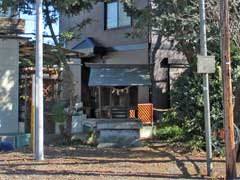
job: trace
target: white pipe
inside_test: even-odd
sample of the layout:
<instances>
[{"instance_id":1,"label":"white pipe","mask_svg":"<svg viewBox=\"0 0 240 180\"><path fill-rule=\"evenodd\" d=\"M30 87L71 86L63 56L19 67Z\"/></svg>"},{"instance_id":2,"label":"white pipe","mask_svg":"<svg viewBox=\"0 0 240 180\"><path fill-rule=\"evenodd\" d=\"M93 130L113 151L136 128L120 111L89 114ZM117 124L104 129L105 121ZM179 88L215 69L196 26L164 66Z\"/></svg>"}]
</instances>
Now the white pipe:
<instances>
[{"instance_id":1,"label":"white pipe","mask_svg":"<svg viewBox=\"0 0 240 180\"><path fill-rule=\"evenodd\" d=\"M36 0L36 73L36 78L35 83L36 81L35 92L35 121L35 130L36 134L35 139L36 137L35 145L36 143L35 152L35 159L38 160L43 160L44 158L44 126L43 105L43 17L42 6L43 0Z\"/></svg>"}]
</instances>

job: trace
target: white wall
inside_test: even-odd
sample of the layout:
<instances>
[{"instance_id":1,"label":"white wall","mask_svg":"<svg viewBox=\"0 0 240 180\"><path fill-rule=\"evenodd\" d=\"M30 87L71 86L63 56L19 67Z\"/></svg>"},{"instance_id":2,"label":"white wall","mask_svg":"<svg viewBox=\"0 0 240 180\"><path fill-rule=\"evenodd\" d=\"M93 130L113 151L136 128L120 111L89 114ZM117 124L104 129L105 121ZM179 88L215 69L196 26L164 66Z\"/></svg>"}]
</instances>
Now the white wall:
<instances>
[{"instance_id":1,"label":"white wall","mask_svg":"<svg viewBox=\"0 0 240 180\"><path fill-rule=\"evenodd\" d=\"M17 40L11 39L0 39L0 133L17 133L18 131L18 102L19 70L19 44Z\"/></svg>"}]
</instances>

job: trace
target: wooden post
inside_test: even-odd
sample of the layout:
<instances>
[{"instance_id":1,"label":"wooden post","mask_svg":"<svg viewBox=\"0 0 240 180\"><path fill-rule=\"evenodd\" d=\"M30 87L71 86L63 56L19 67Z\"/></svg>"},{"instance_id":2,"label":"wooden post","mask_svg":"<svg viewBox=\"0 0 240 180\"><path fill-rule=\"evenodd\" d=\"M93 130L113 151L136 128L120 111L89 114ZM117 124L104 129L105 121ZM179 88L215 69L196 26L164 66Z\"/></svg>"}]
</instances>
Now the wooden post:
<instances>
[{"instance_id":1,"label":"wooden post","mask_svg":"<svg viewBox=\"0 0 240 180\"><path fill-rule=\"evenodd\" d=\"M112 119L112 87L109 88L110 90L109 96L110 100L109 98L110 104L110 108L109 106L110 110L110 119Z\"/></svg>"},{"instance_id":2,"label":"wooden post","mask_svg":"<svg viewBox=\"0 0 240 180\"><path fill-rule=\"evenodd\" d=\"M32 151L35 155L35 75L33 75L32 78L32 92L31 107L31 145L30 143Z\"/></svg>"},{"instance_id":3,"label":"wooden post","mask_svg":"<svg viewBox=\"0 0 240 180\"><path fill-rule=\"evenodd\" d=\"M102 110L101 105L102 107L101 98L101 87L98 87L98 92L99 106L99 117L102 118Z\"/></svg>"},{"instance_id":4,"label":"wooden post","mask_svg":"<svg viewBox=\"0 0 240 180\"><path fill-rule=\"evenodd\" d=\"M221 47L222 69L223 86L224 106L224 127L225 135L226 153L225 151L226 157L226 178L229 179L235 179L236 177L236 155L235 150L234 129L233 111L232 96L232 91L231 70L230 48L230 40L229 19L229 1L227 0L221 0L221 10L220 14L221 18Z\"/></svg>"},{"instance_id":5,"label":"wooden post","mask_svg":"<svg viewBox=\"0 0 240 180\"><path fill-rule=\"evenodd\" d=\"M129 118L131 106L130 97L131 99L130 94L130 88L131 88L129 85L127 92L127 107L128 105L127 110L127 115L128 117L126 118Z\"/></svg>"},{"instance_id":6,"label":"wooden post","mask_svg":"<svg viewBox=\"0 0 240 180\"><path fill-rule=\"evenodd\" d=\"M26 125L27 121L27 106L28 98L27 100L28 93L27 78L28 77L27 74L25 74L24 85L25 86L24 91L24 97L25 95L24 104L24 122ZM25 128L24 131L25 133Z\"/></svg>"}]
</instances>

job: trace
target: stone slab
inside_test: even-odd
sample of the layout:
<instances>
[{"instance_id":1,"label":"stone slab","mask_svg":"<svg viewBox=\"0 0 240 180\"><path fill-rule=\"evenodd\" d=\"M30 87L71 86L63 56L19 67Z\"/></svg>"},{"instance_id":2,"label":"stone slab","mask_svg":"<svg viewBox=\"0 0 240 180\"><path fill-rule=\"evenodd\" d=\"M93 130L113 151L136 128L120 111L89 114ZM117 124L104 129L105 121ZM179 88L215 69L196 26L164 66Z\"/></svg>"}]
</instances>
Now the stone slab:
<instances>
[{"instance_id":1,"label":"stone slab","mask_svg":"<svg viewBox=\"0 0 240 180\"><path fill-rule=\"evenodd\" d=\"M100 134L98 141L99 144L114 144L114 147L133 147L138 146L140 141L138 140L140 139L139 130L102 130L101 129Z\"/></svg>"},{"instance_id":2,"label":"stone slab","mask_svg":"<svg viewBox=\"0 0 240 180\"><path fill-rule=\"evenodd\" d=\"M71 132L74 133L82 133L83 131L82 116L72 116L72 127Z\"/></svg>"},{"instance_id":3,"label":"stone slab","mask_svg":"<svg viewBox=\"0 0 240 180\"><path fill-rule=\"evenodd\" d=\"M153 137L156 133L156 126L143 126L140 130L140 139L152 139Z\"/></svg>"},{"instance_id":4,"label":"stone slab","mask_svg":"<svg viewBox=\"0 0 240 180\"><path fill-rule=\"evenodd\" d=\"M29 146L31 141L31 134L20 134L16 136L16 148L21 148L27 146Z\"/></svg>"}]
</instances>

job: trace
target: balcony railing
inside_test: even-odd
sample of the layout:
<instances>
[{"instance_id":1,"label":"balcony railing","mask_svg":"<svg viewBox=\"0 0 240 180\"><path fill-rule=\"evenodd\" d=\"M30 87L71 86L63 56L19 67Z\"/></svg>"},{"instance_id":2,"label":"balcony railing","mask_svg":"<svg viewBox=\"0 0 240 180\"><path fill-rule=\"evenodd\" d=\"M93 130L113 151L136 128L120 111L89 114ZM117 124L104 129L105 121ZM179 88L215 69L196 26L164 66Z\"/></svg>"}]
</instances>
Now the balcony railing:
<instances>
[{"instance_id":1,"label":"balcony railing","mask_svg":"<svg viewBox=\"0 0 240 180\"><path fill-rule=\"evenodd\" d=\"M25 20L21 19L9 18L5 18L1 17L0 20L0 34L20 34L24 33L25 27Z\"/></svg>"}]
</instances>

